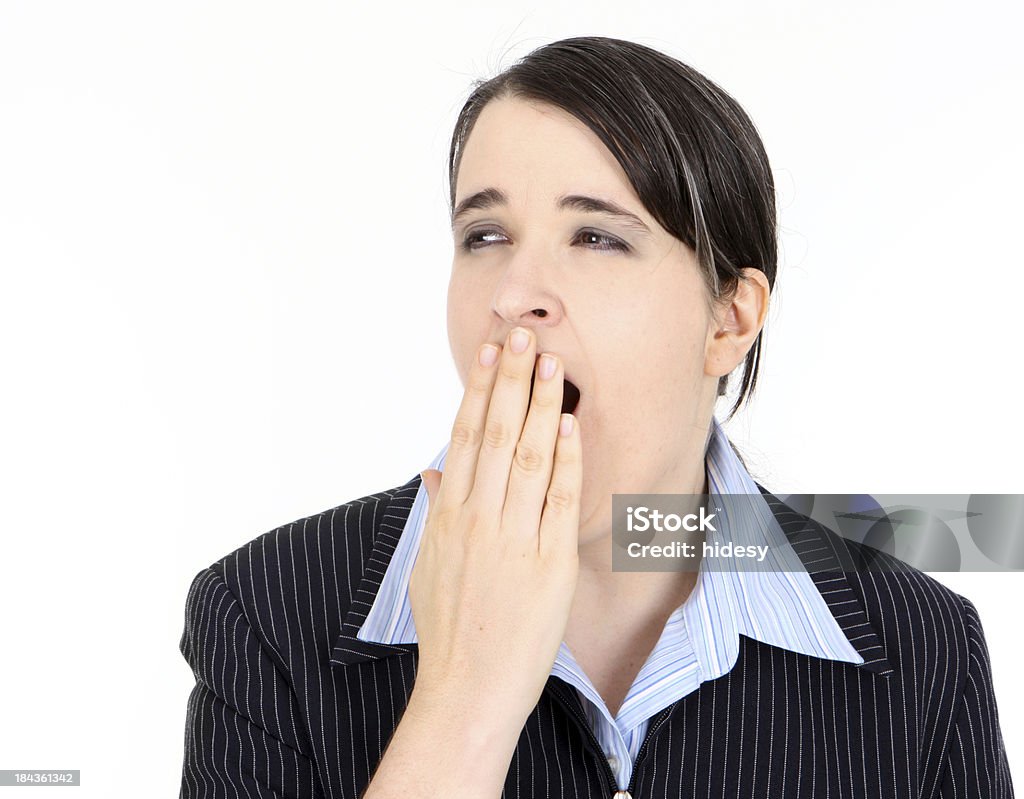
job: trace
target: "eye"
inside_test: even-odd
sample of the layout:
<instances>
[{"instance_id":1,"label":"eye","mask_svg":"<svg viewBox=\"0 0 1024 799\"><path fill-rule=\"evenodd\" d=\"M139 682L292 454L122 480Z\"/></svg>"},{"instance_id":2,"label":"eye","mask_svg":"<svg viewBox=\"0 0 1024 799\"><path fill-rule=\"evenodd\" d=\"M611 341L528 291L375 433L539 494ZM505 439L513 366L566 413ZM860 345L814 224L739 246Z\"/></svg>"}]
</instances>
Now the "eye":
<instances>
[{"instance_id":1,"label":"eye","mask_svg":"<svg viewBox=\"0 0 1024 799\"><path fill-rule=\"evenodd\" d=\"M594 231L588 230L583 230L578 234L577 239L584 239L597 240L604 243L593 247L593 249L604 250L608 250L625 251L629 249L625 243L611 236Z\"/></svg>"},{"instance_id":2,"label":"eye","mask_svg":"<svg viewBox=\"0 0 1024 799\"><path fill-rule=\"evenodd\" d=\"M623 241L609 235L590 230L581 230L573 241L582 241L586 244L588 249L628 252L629 248ZM500 232L488 229L469 232L459 246L465 251L474 251L490 245L485 237L502 236Z\"/></svg>"},{"instance_id":3,"label":"eye","mask_svg":"<svg viewBox=\"0 0 1024 799\"><path fill-rule=\"evenodd\" d=\"M480 246L474 246L479 244L484 247L489 245L483 242L483 237L496 236L502 236L500 232L493 230L485 229L474 231L466 235L460 246L465 251L473 251L480 248Z\"/></svg>"}]
</instances>

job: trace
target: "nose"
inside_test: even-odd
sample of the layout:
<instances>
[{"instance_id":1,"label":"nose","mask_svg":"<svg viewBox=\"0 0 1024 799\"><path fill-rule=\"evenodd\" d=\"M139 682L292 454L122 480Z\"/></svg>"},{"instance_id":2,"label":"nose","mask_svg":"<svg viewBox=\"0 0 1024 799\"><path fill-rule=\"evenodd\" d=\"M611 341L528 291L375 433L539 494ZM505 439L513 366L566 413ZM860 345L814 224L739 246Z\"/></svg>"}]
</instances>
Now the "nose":
<instances>
[{"instance_id":1,"label":"nose","mask_svg":"<svg viewBox=\"0 0 1024 799\"><path fill-rule=\"evenodd\" d=\"M558 324L562 315L562 306L554 289L547 282L543 272L536 264L531 264L525 258L517 257L509 261L505 272L495 289L492 301L492 312L503 320L509 328L514 326L551 327Z\"/></svg>"}]
</instances>

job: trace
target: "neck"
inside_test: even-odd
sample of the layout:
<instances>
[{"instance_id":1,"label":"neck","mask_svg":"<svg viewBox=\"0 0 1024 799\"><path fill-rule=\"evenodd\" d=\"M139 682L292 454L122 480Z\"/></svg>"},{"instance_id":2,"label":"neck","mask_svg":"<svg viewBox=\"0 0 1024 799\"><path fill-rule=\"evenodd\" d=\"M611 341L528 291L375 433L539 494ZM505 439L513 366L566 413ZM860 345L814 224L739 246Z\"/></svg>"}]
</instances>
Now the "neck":
<instances>
[{"instance_id":1,"label":"neck","mask_svg":"<svg viewBox=\"0 0 1024 799\"><path fill-rule=\"evenodd\" d=\"M616 627L625 630L634 628L644 620L664 622L688 597L696 582L699 559L693 565L693 570L662 572L630 572L612 571L612 532L610 522L603 534L579 546L579 576L571 616L571 627L586 635L588 630L600 629L614 637ZM649 489L648 493L708 494L705 454L707 446L701 446L699 458L692 458L683 473L677 471ZM611 520L611 497L604 511Z\"/></svg>"}]
</instances>

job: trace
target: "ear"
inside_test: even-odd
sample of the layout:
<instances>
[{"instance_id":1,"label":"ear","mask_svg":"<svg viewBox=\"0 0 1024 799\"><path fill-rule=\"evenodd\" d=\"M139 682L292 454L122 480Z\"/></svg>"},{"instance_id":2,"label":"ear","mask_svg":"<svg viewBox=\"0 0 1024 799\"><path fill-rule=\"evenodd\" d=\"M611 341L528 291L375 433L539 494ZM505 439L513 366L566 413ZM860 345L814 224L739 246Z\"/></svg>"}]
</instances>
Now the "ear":
<instances>
[{"instance_id":1,"label":"ear","mask_svg":"<svg viewBox=\"0 0 1024 799\"><path fill-rule=\"evenodd\" d=\"M717 316L709 330L706 345L705 374L718 378L730 373L742 362L753 345L766 320L770 294L770 289L767 278L762 271L749 267L743 269L735 294L731 301L718 307Z\"/></svg>"}]
</instances>

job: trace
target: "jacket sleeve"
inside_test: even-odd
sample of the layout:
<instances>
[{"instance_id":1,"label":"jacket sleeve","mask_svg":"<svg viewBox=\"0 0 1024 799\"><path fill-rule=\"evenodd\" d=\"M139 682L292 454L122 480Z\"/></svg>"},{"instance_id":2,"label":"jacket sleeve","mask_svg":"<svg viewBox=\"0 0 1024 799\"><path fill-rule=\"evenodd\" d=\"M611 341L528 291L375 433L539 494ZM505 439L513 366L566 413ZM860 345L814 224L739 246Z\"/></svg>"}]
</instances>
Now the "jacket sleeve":
<instances>
[{"instance_id":1,"label":"jacket sleeve","mask_svg":"<svg viewBox=\"0 0 1024 799\"><path fill-rule=\"evenodd\" d=\"M959 703L944 764L944 774L939 795L944 799L1013 799L1014 794L1007 758L999 725L999 719L993 686L988 649L977 609L968 599L961 597L964 605L969 645L967 677Z\"/></svg>"},{"instance_id":2,"label":"jacket sleeve","mask_svg":"<svg viewBox=\"0 0 1024 799\"><path fill-rule=\"evenodd\" d=\"M281 658L257 638L236 597L231 592L222 575L209 567L198 574L191 585L186 605L186 621L179 648L195 674L196 684L188 699L180 799L254 797L273 799L319 799L322 795L295 695L280 671Z\"/></svg>"}]
</instances>

